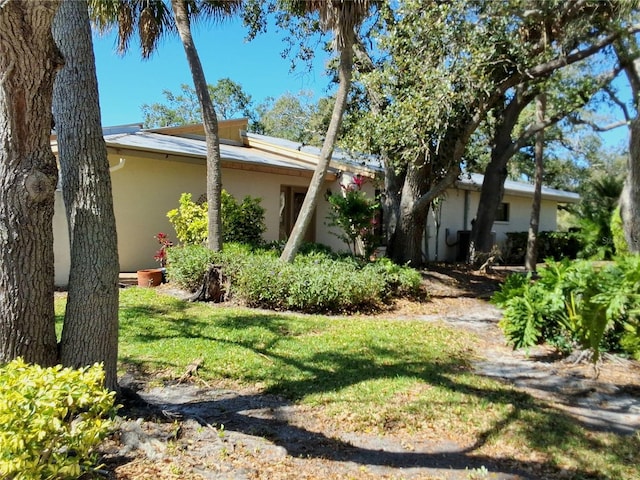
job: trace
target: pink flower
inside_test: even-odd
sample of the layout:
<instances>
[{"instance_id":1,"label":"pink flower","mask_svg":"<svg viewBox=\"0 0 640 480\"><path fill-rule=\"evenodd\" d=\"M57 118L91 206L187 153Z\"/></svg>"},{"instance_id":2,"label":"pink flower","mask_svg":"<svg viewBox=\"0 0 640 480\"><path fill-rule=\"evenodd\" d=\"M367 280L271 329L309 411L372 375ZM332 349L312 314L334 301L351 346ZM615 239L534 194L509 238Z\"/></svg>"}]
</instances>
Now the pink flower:
<instances>
[{"instance_id":1,"label":"pink flower","mask_svg":"<svg viewBox=\"0 0 640 480\"><path fill-rule=\"evenodd\" d=\"M354 177L353 178L352 183L356 186L359 191L366 181L366 180L367 179L359 174Z\"/></svg>"}]
</instances>

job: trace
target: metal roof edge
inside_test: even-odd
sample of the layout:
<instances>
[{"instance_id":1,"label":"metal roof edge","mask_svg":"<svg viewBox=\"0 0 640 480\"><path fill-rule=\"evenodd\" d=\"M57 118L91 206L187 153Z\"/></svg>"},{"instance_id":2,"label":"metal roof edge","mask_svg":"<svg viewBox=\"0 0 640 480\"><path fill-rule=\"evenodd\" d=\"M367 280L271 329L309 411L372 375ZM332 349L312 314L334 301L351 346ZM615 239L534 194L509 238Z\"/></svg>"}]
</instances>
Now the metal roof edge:
<instances>
[{"instance_id":1,"label":"metal roof edge","mask_svg":"<svg viewBox=\"0 0 640 480\"><path fill-rule=\"evenodd\" d=\"M542 186L542 199L556 201L559 203L578 203L580 200L580 195L576 193ZM534 185L529 183L506 180L504 190L506 194L524 197L530 197L533 195ZM482 187L482 183L484 179L484 175L475 173L473 174L463 174L462 178L455 182L455 187L465 190L480 191Z\"/></svg>"}]
</instances>

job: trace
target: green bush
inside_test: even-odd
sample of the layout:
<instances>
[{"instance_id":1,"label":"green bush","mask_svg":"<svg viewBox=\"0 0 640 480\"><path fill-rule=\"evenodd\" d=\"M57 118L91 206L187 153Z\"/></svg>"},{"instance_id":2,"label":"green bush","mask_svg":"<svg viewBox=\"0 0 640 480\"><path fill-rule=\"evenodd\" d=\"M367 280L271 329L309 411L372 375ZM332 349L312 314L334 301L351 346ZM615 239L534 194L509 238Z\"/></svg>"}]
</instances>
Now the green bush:
<instances>
[{"instance_id":1,"label":"green bush","mask_svg":"<svg viewBox=\"0 0 640 480\"><path fill-rule=\"evenodd\" d=\"M566 348L577 346L592 350L594 362L598 359L601 350L623 352L637 357L640 353L638 335L640 331L640 256L627 256L604 265L596 264L585 260L556 262L546 261L546 267L539 270L540 278L534 282L531 278L520 275L511 275L491 300L505 311L500 325L511 343L517 348L530 346L547 341Z\"/></svg>"},{"instance_id":2,"label":"green bush","mask_svg":"<svg viewBox=\"0 0 640 480\"><path fill-rule=\"evenodd\" d=\"M346 243L354 255L358 254L358 242L361 243L364 257L368 258L372 255L379 244L379 240L375 232L376 218L380 205L374 199L367 197L366 193L360 189L362 182L362 177L357 176L358 181L348 187L344 187L339 194L330 194L326 197L331 207L327 218L329 227L336 227L340 229L340 233L330 232Z\"/></svg>"},{"instance_id":3,"label":"green bush","mask_svg":"<svg viewBox=\"0 0 640 480\"><path fill-rule=\"evenodd\" d=\"M368 263L350 256L339 257L322 248L310 248L308 254L298 254L293 264L280 261L278 249L253 249L247 245L232 243L226 244L222 252L212 252L203 247L197 246L174 247L169 250L168 278L183 288L193 290L200 285L203 274L211 263L220 264L230 281L230 295L250 306L278 310L288 309L312 313L345 312L378 308L381 303L395 297L418 295L420 290L421 274L411 268L398 266L386 259L381 259L373 263Z\"/></svg>"},{"instance_id":4,"label":"green bush","mask_svg":"<svg viewBox=\"0 0 640 480\"><path fill-rule=\"evenodd\" d=\"M206 202L200 203L196 203L192 201L192 195L189 193L184 193L180 195L179 204L179 208L168 211L167 216L170 222L174 227L177 239L184 245L202 245L206 244L208 232L208 208Z\"/></svg>"},{"instance_id":5,"label":"green bush","mask_svg":"<svg viewBox=\"0 0 640 480\"><path fill-rule=\"evenodd\" d=\"M419 271L409 267L397 265L388 258L382 257L373 262L367 264L364 269L381 276L384 281L384 286L382 294L384 298L395 297L407 297L411 298L419 296L421 292L422 276Z\"/></svg>"},{"instance_id":6,"label":"green bush","mask_svg":"<svg viewBox=\"0 0 640 480\"><path fill-rule=\"evenodd\" d=\"M113 423L108 419L115 414L114 393L103 389L104 373L99 365L79 370L61 367L43 368L36 365L28 365L20 358L0 368L0 477L17 480L50 479L75 479L94 468L96 460L94 449L110 432Z\"/></svg>"},{"instance_id":7,"label":"green bush","mask_svg":"<svg viewBox=\"0 0 640 480\"><path fill-rule=\"evenodd\" d=\"M247 243L251 245L259 245L263 242L262 235L266 229L264 219L265 209L261 207L259 198L245 197L242 203L238 203L232 195L223 190L221 194L221 206L222 238L224 243L235 242ZM179 208L168 211L167 216L174 227L178 240L184 245L206 245L208 233L208 207L206 202L198 203L193 202L191 193L183 193L179 200Z\"/></svg>"},{"instance_id":8,"label":"green bush","mask_svg":"<svg viewBox=\"0 0 640 480\"><path fill-rule=\"evenodd\" d=\"M195 290L201 283L204 275L211 263L215 263L218 258L215 252L202 245L187 245L170 247L167 251L167 277L170 282L175 284L180 287L190 291Z\"/></svg>"},{"instance_id":9,"label":"green bush","mask_svg":"<svg viewBox=\"0 0 640 480\"><path fill-rule=\"evenodd\" d=\"M265 220L264 222L265 209L260 205L261 199L247 196L239 204L232 195L223 190L221 200L221 211L223 238L223 243L238 242L256 246L263 243L262 235L266 229Z\"/></svg>"},{"instance_id":10,"label":"green bush","mask_svg":"<svg viewBox=\"0 0 640 480\"><path fill-rule=\"evenodd\" d=\"M549 258L554 260L559 261L565 258L572 259L576 259L582 248L578 233L573 231L565 232L544 231L539 233L538 238L538 258L543 259ZM506 232L507 239L505 245L504 261L508 264L515 265L523 265L526 252L528 232Z\"/></svg>"}]
</instances>

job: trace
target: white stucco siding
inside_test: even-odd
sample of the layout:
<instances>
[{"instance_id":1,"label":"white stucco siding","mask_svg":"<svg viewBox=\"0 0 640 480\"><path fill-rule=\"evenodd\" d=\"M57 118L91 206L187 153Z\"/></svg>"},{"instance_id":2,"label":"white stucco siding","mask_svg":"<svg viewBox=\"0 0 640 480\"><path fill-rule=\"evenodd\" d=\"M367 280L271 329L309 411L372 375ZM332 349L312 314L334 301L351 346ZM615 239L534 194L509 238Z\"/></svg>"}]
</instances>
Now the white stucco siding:
<instances>
[{"instance_id":1,"label":"white stucco siding","mask_svg":"<svg viewBox=\"0 0 640 480\"><path fill-rule=\"evenodd\" d=\"M430 211L427 223L428 248L424 255L428 254L430 260L447 261L453 261L457 259L460 247L459 238L466 234L458 232L470 232L473 219L476 217L480 193L475 191L459 189L448 189L442 206L441 225L437 240L433 212ZM506 240L508 232L514 232L527 231L529 227L532 199L529 197L506 194L502 202L509 204L509 221L495 221L492 230L495 234L495 241L498 246L502 246ZM539 231L555 231L557 227L557 201L543 200L541 207ZM436 251L436 240L438 247Z\"/></svg>"},{"instance_id":2,"label":"white stucco siding","mask_svg":"<svg viewBox=\"0 0 640 480\"><path fill-rule=\"evenodd\" d=\"M56 286L67 287L69 278L70 250L67 219L61 190L56 190L55 197L53 224L54 252L55 276L54 282Z\"/></svg>"},{"instance_id":3,"label":"white stucco siding","mask_svg":"<svg viewBox=\"0 0 640 480\"><path fill-rule=\"evenodd\" d=\"M429 211L426 233L428 240L428 247L422 246L426 257L428 254L429 260L447 261L451 261L455 259L455 251L458 231L467 229L464 224L465 192L457 189L450 189L447 193L442 203L441 210L439 232L437 229L433 210ZM470 221L469 217L466 221Z\"/></svg>"},{"instance_id":4,"label":"white stucco siding","mask_svg":"<svg viewBox=\"0 0 640 480\"><path fill-rule=\"evenodd\" d=\"M167 212L178 207L180 195L185 192L190 192L194 201L202 194L206 192L206 170L204 165L181 162L127 156L124 167L112 173L112 184L118 241L118 246L121 271L134 271L144 268L152 268L158 266L153 257L158 248L158 244L154 236L160 232L166 233L172 241L176 241L174 229L167 217Z\"/></svg>"}]
</instances>

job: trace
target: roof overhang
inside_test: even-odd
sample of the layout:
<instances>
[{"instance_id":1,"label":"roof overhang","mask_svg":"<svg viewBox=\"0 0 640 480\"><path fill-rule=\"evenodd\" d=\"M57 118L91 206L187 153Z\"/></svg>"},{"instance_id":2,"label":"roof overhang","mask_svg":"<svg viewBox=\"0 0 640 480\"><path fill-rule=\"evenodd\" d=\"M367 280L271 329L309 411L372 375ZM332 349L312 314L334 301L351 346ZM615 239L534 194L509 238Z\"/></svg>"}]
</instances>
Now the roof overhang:
<instances>
[{"instance_id":1,"label":"roof overhang","mask_svg":"<svg viewBox=\"0 0 640 480\"><path fill-rule=\"evenodd\" d=\"M580 202L580 196L576 193L551 188L542 186L542 200L553 201L558 203L573 204ZM504 191L505 195L530 198L534 195L534 185L522 182L507 180L504 185ZM481 174L472 174L470 175L465 175L455 183L455 187L463 190L474 191L481 191L484 178Z\"/></svg>"}]
</instances>

